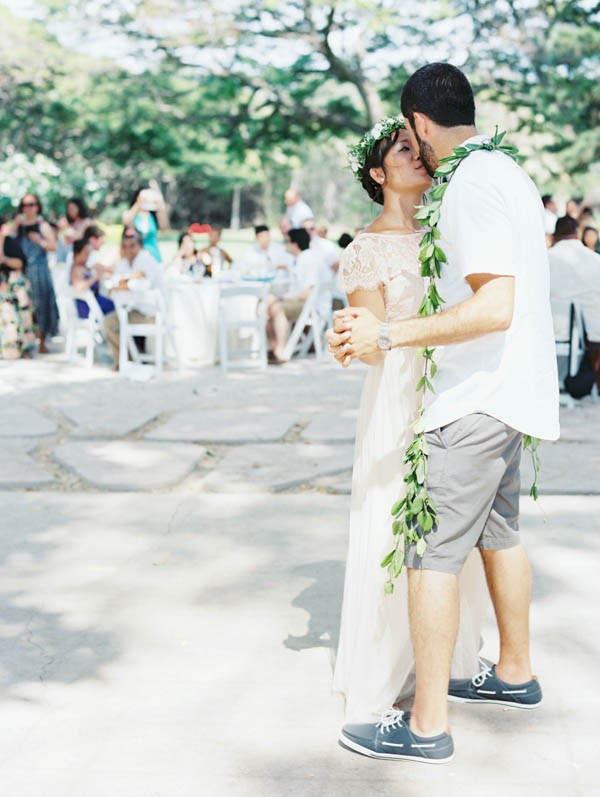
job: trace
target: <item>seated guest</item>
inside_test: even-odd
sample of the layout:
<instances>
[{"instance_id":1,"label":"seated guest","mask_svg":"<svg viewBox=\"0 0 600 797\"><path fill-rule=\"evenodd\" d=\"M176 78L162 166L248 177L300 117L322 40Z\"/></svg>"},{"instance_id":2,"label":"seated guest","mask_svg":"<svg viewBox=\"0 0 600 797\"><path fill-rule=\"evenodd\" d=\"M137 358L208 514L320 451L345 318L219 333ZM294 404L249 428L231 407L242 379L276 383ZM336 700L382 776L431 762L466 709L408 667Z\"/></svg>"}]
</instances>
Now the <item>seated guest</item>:
<instances>
[{"instance_id":1,"label":"seated guest","mask_svg":"<svg viewBox=\"0 0 600 797\"><path fill-rule=\"evenodd\" d=\"M584 228L582 234L581 239L584 245L588 248L597 253L600 251L599 240L599 233L597 229L593 227L589 226Z\"/></svg>"},{"instance_id":2,"label":"seated guest","mask_svg":"<svg viewBox=\"0 0 600 797\"><path fill-rule=\"evenodd\" d=\"M320 256L310 248L310 236L304 228L290 230L289 235L288 252L296 259L292 271L292 283L290 291L280 300L270 295L267 310L267 333L275 362L281 362L288 332L288 322L296 322L302 311L305 302L316 285L331 282L330 273ZM329 317L332 305L331 296L324 292L319 299L318 310L324 319Z\"/></svg>"},{"instance_id":3,"label":"seated guest","mask_svg":"<svg viewBox=\"0 0 600 797\"><path fill-rule=\"evenodd\" d=\"M206 276L214 276L232 264L233 260L231 256L219 245L222 233L222 227L219 225L214 225L209 232L209 242L207 246L200 250L200 258L206 267Z\"/></svg>"},{"instance_id":4,"label":"seated guest","mask_svg":"<svg viewBox=\"0 0 600 797\"><path fill-rule=\"evenodd\" d=\"M339 247L334 243L319 235L318 232L316 222L314 218L309 218L303 222L302 227L307 230L310 236L310 246L313 251L317 253L322 260L324 264L330 271L330 279L333 279L339 268L339 261L341 253Z\"/></svg>"},{"instance_id":5,"label":"seated guest","mask_svg":"<svg viewBox=\"0 0 600 797\"><path fill-rule=\"evenodd\" d=\"M82 237L89 245L89 253L86 265L88 269L95 268L101 277L105 276L112 272L112 267L107 265L101 265L98 263L99 251L105 243L105 232L99 227L93 223L86 227ZM67 273L70 274L73 262L73 249L72 247L66 261Z\"/></svg>"},{"instance_id":6,"label":"seated guest","mask_svg":"<svg viewBox=\"0 0 600 797\"><path fill-rule=\"evenodd\" d=\"M284 245L272 240L268 225L256 225L255 230L256 242L245 252L241 259L241 269L245 273L260 277L272 274L278 270L289 270L294 259L288 254Z\"/></svg>"},{"instance_id":7,"label":"seated guest","mask_svg":"<svg viewBox=\"0 0 600 797\"><path fill-rule=\"evenodd\" d=\"M578 230L578 222L568 215L557 220L555 235L555 243L549 251L550 271L550 288L551 298L568 302L578 301L582 310L588 343L588 354L593 363L598 380L600 376L600 255L587 248L577 236Z\"/></svg>"},{"instance_id":8,"label":"seated guest","mask_svg":"<svg viewBox=\"0 0 600 797\"><path fill-rule=\"evenodd\" d=\"M36 340L32 305L28 291L29 285L25 276L26 258L17 240L8 235L9 230L0 219L0 347L3 359L10 360L21 358L31 359Z\"/></svg>"},{"instance_id":9,"label":"seated guest","mask_svg":"<svg viewBox=\"0 0 600 797\"><path fill-rule=\"evenodd\" d=\"M141 286L135 282L143 280L144 289L155 289L160 291L166 301L165 285L160 265L147 250L142 248L142 236L135 228L127 228L123 234L121 244L121 258L116 265L113 274L113 289L122 290L134 290ZM105 328L115 365L119 362L119 323L117 313L106 316L105 321ZM144 302L143 294L139 301L129 312L128 317L131 323L154 323L154 314L155 306L149 302Z\"/></svg>"},{"instance_id":10,"label":"seated guest","mask_svg":"<svg viewBox=\"0 0 600 797\"><path fill-rule=\"evenodd\" d=\"M70 273L70 283L75 290L82 293L88 290L92 291L101 309L104 316L115 312L115 306L113 301L100 293L100 280L103 270L102 266L89 268L89 263L91 251L91 244L84 237L73 242L73 261ZM76 299L77 314L81 318L89 318L89 307L83 299Z\"/></svg>"},{"instance_id":11,"label":"seated guest","mask_svg":"<svg viewBox=\"0 0 600 797\"><path fill-rule=\"evenodd\" d=\"M173 277L182 274L191 274L205 276L207 271L207 267L199 258L192 235L188 232L182 232L179 237L178 242L178 250L176 255L169 266L167 272L169 277Z\"/></svg>"},{"instance_id":12,"label":"seated guest","mask_svg":"<svg viewBox=\"0 0 600 797\"><path fill-rule=\"evenodd\" d=\"M97 265L98 261L99 253L105 242L105 233L98 225L92 224L85 229L83 237L88 243L90 247L90 252L87 264L88 268L90 268ZM109 266L102 266L102 268L108 271L113 271Z\"/></svg>"}]
</instances>

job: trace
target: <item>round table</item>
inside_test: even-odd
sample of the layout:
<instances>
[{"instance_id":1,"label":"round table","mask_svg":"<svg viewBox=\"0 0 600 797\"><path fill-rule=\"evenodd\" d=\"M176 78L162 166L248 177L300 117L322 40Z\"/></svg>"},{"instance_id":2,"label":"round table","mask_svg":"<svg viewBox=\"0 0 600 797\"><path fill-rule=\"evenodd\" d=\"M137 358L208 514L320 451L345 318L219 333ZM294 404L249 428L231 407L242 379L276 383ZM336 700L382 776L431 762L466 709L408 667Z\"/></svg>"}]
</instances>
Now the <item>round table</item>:
<instances>
[{"instance_id":1,"label":"round table","mask_svg":"<svg viewBox=\"0 0 600 797\"><path fill-rule=\"evenodd\" d=\"M169 319L181 364L194 366L214 364L216 359L218 332L219 285L209 280L198 282L183 277L169 281Z\"/></svg>"}]
</instances>

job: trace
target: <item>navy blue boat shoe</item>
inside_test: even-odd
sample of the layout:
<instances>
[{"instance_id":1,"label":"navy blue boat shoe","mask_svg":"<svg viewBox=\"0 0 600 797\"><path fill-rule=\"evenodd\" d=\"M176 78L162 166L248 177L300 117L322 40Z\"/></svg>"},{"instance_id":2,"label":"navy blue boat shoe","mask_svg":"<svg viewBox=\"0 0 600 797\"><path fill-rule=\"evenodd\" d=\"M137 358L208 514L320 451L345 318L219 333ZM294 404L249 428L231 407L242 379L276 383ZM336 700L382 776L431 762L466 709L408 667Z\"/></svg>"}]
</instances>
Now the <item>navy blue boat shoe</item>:
<instances>
[{"instance_id":1,"label":"navy blue boat shoe","mask_svg":"<svg viewBox=\"0 0 600 797\"><path fill-rule=\"evenodd\" d=\"M501 680L496 674L495 665L491 666L484 665L480 673L471 679L450 679L448 699L453 702L468 703L485 703L529 710L537 708L542 703L542 689L536 678L520 684L509 684Z\"/></svg>"},{"instance_id":2,"label":"navy blue boat shoe","mask_svg":"<svg viewBox=\"0 0 600 797\"><path fill-rule=\"evenodd\" d=\"M409 714L392 708L383 714L381 719L378 723L350 724L344 725L339 737L342 744L352 750L372 758L414 760L427 763L439 764L451 760L454 755L454 747L451 735L443 733L433 737L421 737L412 733L408 725Z\"/></svg>"}]
</instances>

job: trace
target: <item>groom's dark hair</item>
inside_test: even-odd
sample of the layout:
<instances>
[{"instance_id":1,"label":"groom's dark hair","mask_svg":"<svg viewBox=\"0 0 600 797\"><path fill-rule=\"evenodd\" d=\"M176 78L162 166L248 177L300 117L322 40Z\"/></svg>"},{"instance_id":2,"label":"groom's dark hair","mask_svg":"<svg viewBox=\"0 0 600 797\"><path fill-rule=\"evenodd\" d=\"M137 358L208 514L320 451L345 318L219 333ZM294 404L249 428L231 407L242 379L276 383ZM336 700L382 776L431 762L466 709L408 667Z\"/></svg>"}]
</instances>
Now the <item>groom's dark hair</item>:
<instances>
[{"instance_id":1,"label":"groom's dark hair","mask_svg":"<svg viewBox=\"0 0 600 797\"><path fill-rule=\"evenodd\" d=\"M473 91L467 78L457 67L446 63L431 63L417 70L408 80L403 89L401 100L402 113L414 129L414 113L418 112L424 114L437 124L444 127L466 126L475 125L475 105Z\"/></svg>"}]
</instances>

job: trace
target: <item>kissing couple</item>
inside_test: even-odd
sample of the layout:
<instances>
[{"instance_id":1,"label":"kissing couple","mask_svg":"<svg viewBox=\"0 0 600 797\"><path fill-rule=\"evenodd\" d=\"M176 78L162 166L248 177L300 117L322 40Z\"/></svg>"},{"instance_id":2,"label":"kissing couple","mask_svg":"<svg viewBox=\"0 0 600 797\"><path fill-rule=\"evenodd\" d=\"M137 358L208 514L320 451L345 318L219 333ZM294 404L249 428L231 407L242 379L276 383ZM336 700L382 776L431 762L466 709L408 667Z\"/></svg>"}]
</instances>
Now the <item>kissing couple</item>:
<instances>
[{"instance_id":1,"label":"kissing couple","mask_svg":"<svg viewBox=\"0 0 600 797\"><path fill-rule=\"evenodd\" d=\"M346 697L346 716L340 739L344 746L371 757L441 763L454 757L454 745L448 721L447 700L533 709L543 700L540 683L531 670L529 628L532 571L519 534L520 462L524 439L554 440L559 436L557 368L549 296L549 273L542 202L535 186L497 134L493 138L477 134L473 91L465 75L453 65L433 62L411 75L401 95L402 117L387 118L373 128L351 152L351 168L381 212L344 252L339 275L350 306L336 313L333 328L327 332L330 351L345 368L354 358L370 365L360 402L352 486L349 547L334 688ZM476 672L489 590L499 632L499 661ZM418 449L427 468L419 471L404 454L418 430ZM432 187L437 203L416 213L430 225L421 229L414 213ZM396 548L392 557L391 507L396 501ZM422 408L424 362L431 385ZM422 266L441 265L439 278ZM390 568L395 587L385 588ZM431 506L429 523L422 507Z\"/></svg>"}]
</instances>

